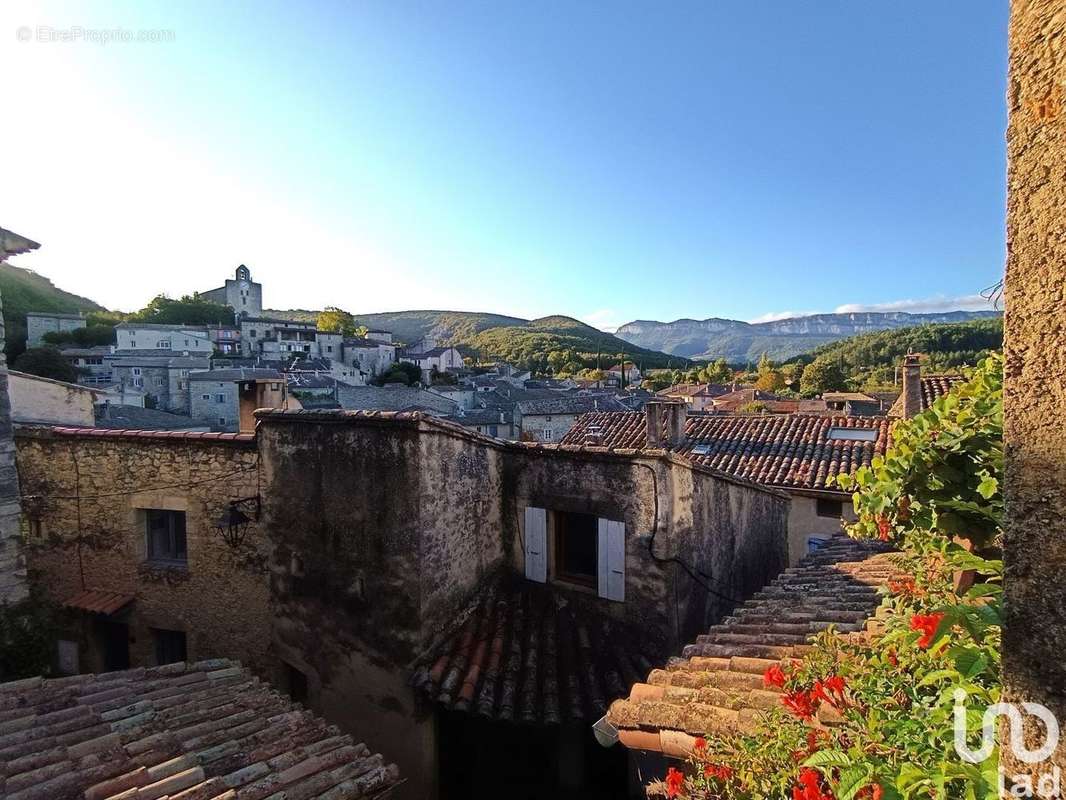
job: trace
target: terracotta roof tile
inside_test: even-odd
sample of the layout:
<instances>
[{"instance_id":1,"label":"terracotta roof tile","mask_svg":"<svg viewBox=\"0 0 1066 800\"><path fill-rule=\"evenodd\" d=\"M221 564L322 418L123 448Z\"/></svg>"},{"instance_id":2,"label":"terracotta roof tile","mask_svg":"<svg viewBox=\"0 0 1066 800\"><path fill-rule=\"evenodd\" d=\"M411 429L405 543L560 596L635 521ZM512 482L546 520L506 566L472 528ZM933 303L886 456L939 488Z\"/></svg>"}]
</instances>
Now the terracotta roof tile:
<instances>
[{"instance_id":1,"label":"terracotta roof tile","mask_svg":"<svg viewBox=\"0 0 1066 800\"><path fill-rule=\"evenodd\" d=\"M622 742L644 749L660 749L669 753L671 748L710 731L750 731L760 710L780 704L779 694L763 685L762 674L769 665L805 652L810 638L832 625L843 634L861 632L882 601L878 589L899 573L886 546L872 542L858 542L840 534L787 570L728 617L683 649L681 657L670 659L663 668L650 671L646 683L634 684L627 698L613 702L607 715L610 722L623 731ZM643 736L626 738L625 731L640 732Z\"/></svg>"},{"instance_id":2,"label":"terracotta roof tile","mask_svg":"<svg viewBox=\"0 0 1066 800\"><path fill-rule=\"evenodd\" d=\"M645 640L639 633L595 610L596 599L575 597L549 586L505 577L489 585L473 601L461 626L422 659L413 679L414 686L432 701L449 708L499 720L553 724L570 721L591 722L602 716L611 700L625 695L629 686L648 670L661 650Z\"/></svg>"},{"instance_id":3,"label":"terracotta roof tile","mask_svg":"<svg viewBox=\"0 0 1066 800\"><path fill-rule=\"evenodd\" d=\"M301 798L350 798L371 796L398 783L397 767L271 689L234 662L222 659L182 664L45 680L39 677L0 685L0 795L10 800L50 800L81 795L86 800L179 798L189 800L228 796L255 799L278 793Z\"/></svg>"},{"instance_id":4,"label":"terracotta roof tile","mask_svg":"<svg viewBox=\"0 0 1066 800\"><path fill-rule=\"evenodd\" d=\"M62 606L91 612L109 615L119 611L135 599L132 595L100 590L84 590L63 601Z\"/></svg>"},{"instance_id":5,"label":"terracotta roof tile","mask_svg":"<svg viewBox=\"0 0 1066 800\"><path fill-rule=\"evenodd\" d=\"M962 375L943 374L941 375L924 375L920 377L921 393L921 411L928 410L936 400L949 392L953 386L966 380ZM903 398L901 394L893 404L889 412L890 416L903 417Z\"/></svg>"},{"instance_id":6,"label":"terracotta roof tile","mask_svg":"<svg viewBox=\"0 0 1066 800\"><path fill-rule=\"evenodd\" d=\"M882 417L854 417L794 414L772 415L745 416L689 416L686 425L686 441L674 450L694 462L753 482L789 489L826 489L826 479L830 474L853 473L858 467L870 464L874 455L885 453L889 440L889 421ZM596 443L610 449L644 449L646 445L646 416L639 412L584 414L560 442L563 446ZM838 428L871 430L876 438L872 441L857 441L829 437Z\"/></svg>"},{"instance_id":7,"label":"terracotta roof tile","mask_svg":"<svg viewBox=\"0 0 1066 800\"><path fill-rule=\"evenodd\" d=\"M229 441L247 443L255 443L255 434L249 433L231 433L225 434L187 431L145 430L89 428L80 428L56 426L50 429L55 435L86 438L113 438L117 439L138 438L192 440Z\"/></svg>"}]
</instances>

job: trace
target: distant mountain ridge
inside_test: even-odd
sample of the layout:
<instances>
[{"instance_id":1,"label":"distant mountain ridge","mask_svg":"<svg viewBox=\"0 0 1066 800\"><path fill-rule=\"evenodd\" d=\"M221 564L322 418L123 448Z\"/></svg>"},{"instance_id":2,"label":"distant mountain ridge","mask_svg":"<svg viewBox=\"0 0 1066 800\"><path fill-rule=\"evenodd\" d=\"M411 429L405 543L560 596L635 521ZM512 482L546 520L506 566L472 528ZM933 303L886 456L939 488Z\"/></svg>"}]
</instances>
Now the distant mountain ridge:
<instances>
[{"instance_id":1,"label":"distant mountain ridge","mask_svg":"<svg viewBox=\"0 0 1066 800\"><path fill-rule=\"evenodd\" d=\"M756 361L765 351L771 359L782 361L814 350L826 344L860 334L926 324L949 323L996 317L1001 313L996 311L959 311L937 313L879 312L832 313L812 315L758 323L716 318L701 320L681 319L670 322L637 320L619 327L614 335L634 345L692 359L712 359L723 358L734 363Z\"/></svg>"}]
</instances>

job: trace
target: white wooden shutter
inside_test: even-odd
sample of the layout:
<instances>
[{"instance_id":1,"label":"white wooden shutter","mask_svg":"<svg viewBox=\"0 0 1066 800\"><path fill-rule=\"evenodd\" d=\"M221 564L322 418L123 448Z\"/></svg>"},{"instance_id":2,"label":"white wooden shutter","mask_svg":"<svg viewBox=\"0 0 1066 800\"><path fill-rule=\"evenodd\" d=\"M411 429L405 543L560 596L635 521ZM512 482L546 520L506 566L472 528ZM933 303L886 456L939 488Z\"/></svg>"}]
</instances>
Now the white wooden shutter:
<instances>
[{"instance_id":1,"label":"white wooden shutter","mask_svg":"<svg viewBox=\"0 0 1066 800\"><path fill-rule=\"evenodd\" d=\"M525 554L525 575L527 579L544 583L547 577L547 537L546 510L542 508L526 507L525 512L524 538Z\"/></svg>"},{"instance_id":2,"label":"white wooden shutter","mask_svg":"<svg viewBox=\"0 0 1066 800\"><path fill-rule=\"evenodd\" d=\"M623 522L600 518L598 522L598 593L600 597L620 602L624 601L625 587L625 527Z\"/></svg>"}]
</instances>

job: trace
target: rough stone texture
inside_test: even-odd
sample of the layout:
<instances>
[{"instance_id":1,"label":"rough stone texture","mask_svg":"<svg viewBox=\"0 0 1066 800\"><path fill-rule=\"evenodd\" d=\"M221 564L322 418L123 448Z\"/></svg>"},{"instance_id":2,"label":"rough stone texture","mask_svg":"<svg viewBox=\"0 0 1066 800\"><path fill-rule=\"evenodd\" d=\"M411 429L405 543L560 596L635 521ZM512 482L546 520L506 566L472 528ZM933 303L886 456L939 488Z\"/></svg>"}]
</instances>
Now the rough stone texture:
<instances>
[{"instance_id":1,"label":"rough stone texture","mask_svg":"<svg viewBox=\"0 0 1066 800\"><path fill-rule=\"evenodd\" d=\"M455 631L458 615L481 585L501 571L523 572L520 520L525 506L588 513L626 522L626 600L622 604L584 595L603 614L648 632L663 656L732 607L730 603L701 589L674 563L655 562L639 535L656 531L655 552L660 557L677 556L708 575L721 596L744 598L787 566L786 522L788 502L786 495L706 471L673 454L595 452L505 443L423 415L356 412L259 412L258 438L263 467L264 527L276 545L272 581L276 620L274 647L278 657L307 675L312 705L329 718L372 732L368 743L395 758L410 783L405 791L416 797L432 788L434 736L428 707L413 692L408 665Z\"/></svg>"},{"instance_id":2,"label":"rough stone texture","mask_svg":"<svg viewBox=\"0 0 1066 800\"><path fill-rule=\"evenodd\" d=\"M28 565L34 580L58 603L86 588L135 595L129 618L131 664L154 665L155 643L151 628L187 631L188 658L235 657L261 674L267 673L270 636L269 588L265 569L267 546L253 524L242 549L233 550L221 540L213 526L231 499L255 496L257 456L253 441L225 441L190 438L139 438L117 434L93 438L47 430L21 429L16 438L28 534L26 545ZM188 569L156 567L146 561L144 517L137 511L148 507L186 511ZM101 668L92 635L81 637L83 668Z\"/></svg>"},{"instance_id":3,"label":"rough stone texture","mask_svg":"<svg viewBox=\"0 0 1066 800\"><path fill-rule=\"evenodd\" d=\"M1063 106L1063 83L1066 78L1066 6L1059 0L1014 1L1011 9L1008 152L1008 201L1005 342L1007 361L1005 387L1006 507L1004 671L1007 698L1045 703L1066 724L1066 585L1062 582L1066 564L1066 457L1066 313L1062 304L1066 271L1066 110ZM1047 763L1021 769L1008 758L1009 746L1003 748L1005 765L1011 771L1047 772ZM1031 723L1032 747L1045 741L1038 723ZM1062 743L1052 759L1057 766L1066 767L1066 747Z\"/></svg>"},{"instance_id":4,"label":"rough stone texture","mask_svg":"<svg viewBox=\"0 0 1066 800\"><path fill-rule=\"evenodd\" d=\"M16 469L15 448L11 418L11 405L8 386L8 373L4 348L5 339L2 306L0 302L0 602L13 603L24 599L28 593L25 571L19 536L21 513L19 479Z\"/></svg>"}]
</instances>

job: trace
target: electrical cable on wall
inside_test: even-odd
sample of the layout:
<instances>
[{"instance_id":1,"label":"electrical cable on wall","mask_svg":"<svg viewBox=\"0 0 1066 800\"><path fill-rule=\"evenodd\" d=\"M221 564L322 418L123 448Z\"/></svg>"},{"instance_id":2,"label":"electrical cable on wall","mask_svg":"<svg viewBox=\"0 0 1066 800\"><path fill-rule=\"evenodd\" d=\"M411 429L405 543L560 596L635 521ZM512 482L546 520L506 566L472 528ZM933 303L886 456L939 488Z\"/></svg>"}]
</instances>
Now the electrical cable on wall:
<instances>
[{"instance_id":1,"label":"electrical cable on wall","mask_svg":"<svg viewBox=\"0 0 1066 800\"><path fill-rule=\"evenodd\" d=\"M683 561L677 557L659 557L654 550L655 537L658 531L659 510L658 491L658 477L653 467L647 464L635 462L636 466L646 468L652 474L653 484L653 511L654 515L652 529L648 543L648 552L657 563L676 563L688 574L691 579L711 594L734 605L741 605L744 601L725 594L713 588L700 577ZM708 579L714 580L713 576L701 571L700 574Z\"/></svg>"}]
</instances>

